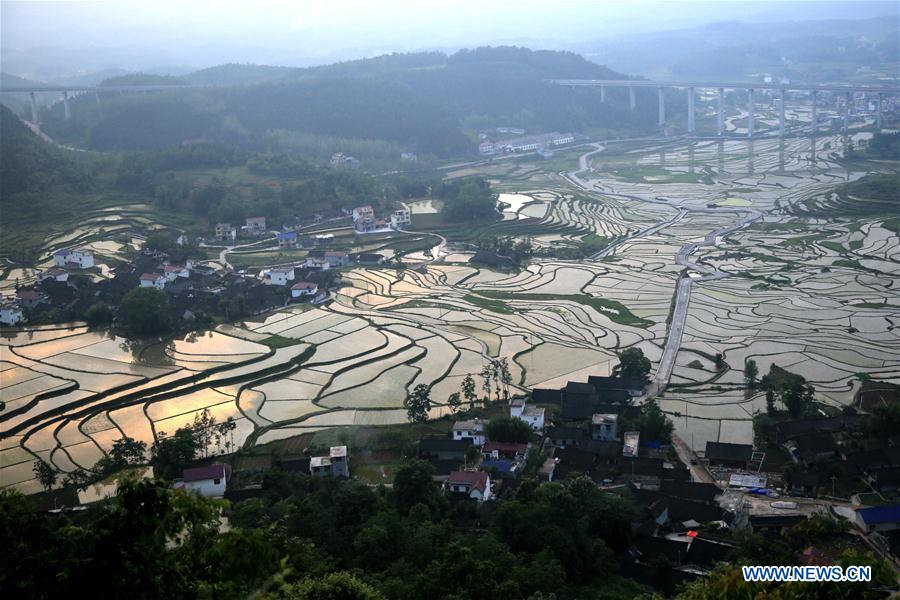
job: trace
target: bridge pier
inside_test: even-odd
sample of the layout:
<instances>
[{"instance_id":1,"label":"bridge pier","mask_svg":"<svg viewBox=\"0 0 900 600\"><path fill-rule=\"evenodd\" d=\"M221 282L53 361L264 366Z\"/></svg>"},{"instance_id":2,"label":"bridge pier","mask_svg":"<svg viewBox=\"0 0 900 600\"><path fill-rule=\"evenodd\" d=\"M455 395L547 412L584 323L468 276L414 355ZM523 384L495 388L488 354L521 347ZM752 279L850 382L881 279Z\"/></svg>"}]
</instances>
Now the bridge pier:
<instances>
[{"instance_id":1,"label":"bridge pier","mask_svg":"<svg viewBox=\"0 0 900 600\"><path fill-rule=\"evenodd\" d=\"M658 123L661 128L665 126L665 109L664 88L659 86L658 91Z\"/></svg>"},{"instance_id":2,"label":"bridge pier","mask_svg":"<svg viewBox=\"0 0 900 600\"><path fill-rule=\"evenodd\" d=\"M30 98L30 102L32 122L36 125L38 124L38 114L35 97L35 92L29 92Z\"/></svg>"},{"instance_id":3,"label":"bridge pier","mask_svg":"<svg viewBox=\"0 0 900 600\"><path fill-rule=\"evenodd\" d=\"M883 122L883 94L879 92L877 102L876 130L876 131L880 132L882 128Z\"/></svg>"},{"instance_id":4,"label":"bridge pier","mask_svg":"<svg viewBox=\"0 0 900 600\"><path fill-rule=\"evenodd\" d=\"M99 92L95 92L95 99L97 104L99 105L100 103L100 96Z\"/></svg>"},{"instance_id":5,"label":"bridge pier","mask_svg":"<svg viewBox=\"0 0 900 600\"><path fill-rule=\"evenodd\" d=\"M635 112L636 108L636 96L634 87L629 87L629 107L631 112Z\"/></svg>"},{"instance_id":6,"label":"bridge pier","mask_svg":"<svg viewBox=\"0 0 900 600\"><path fill-rule=\"evenodd\" d=\"M719 87L718 90L718 104L717 127L717 132L718 136L724 136L724 123L725 119L724 112L724 88Z\"/></svg>"},{"instance_id":7,"label":"bridge pier","mask_svg":"<svg viewBox=\"0 0 900 600\"><path fill-rule=\"evenodd\" d=\"M67 120L71 118L71 114L70 110L69 101L68 91L64 91L63 93L64 115Z\"/></svg>"},{"instance_id":8,"label":"bridge pier","mask_svg":"<svg viewBox=\"0 0 900 600\"><path fill-rule=\"evenodd\" d=\"M779 90L779 134L782 139L785 135L785 91L783 88Z\"/></svg>"},{"instance_id":9,"label":"bridge pier","mask_svg":"<svg viewBox=\"0 0 900 600\"><path fill-rule=\"evenodd\" d=\"M850 114L850 104L852 100L852 92L845 92L845 99L843 115L843 136L848 134Z\"/></svg>"},{"instance_id":10,"label":"bridge pier","mask_svg":"<svg viewBox=\"0 0 900 600\"><path fill-rule=\"evenodd\" d=\"M600 93L601 103L605 103L606 101L606 87L604 86L600 86Z\"/></svg>"},{"instance_id":11,"label":"bridge pier","mask_svg":"<svg viewBox=\"0 0 900 600\"><path fill-rule=\"evenodd\" d=\"M688 133L691 134L695 133L695 94L694 87L688 87Z\"/></svg>"},{"instance_id":12,"label":"bridge pier","mask_svg":"<svg viewBox=\"0 0 900 600\"><path fill-rule=\"evenodd\" d=\"M754 89L749 87L748 92L748 138L752 138L754 133Z\"/></svg>"},{"instance_id":13,"label":"bridge pier","mask_svg":"<svg viewBox=\"0 0 900 600\"><path fill-rule=\"evenodd\" d=\"M810 133L814 135L818 129L817 102L817 90L812 90L812 113L811 120Z\"/></svg>"}]
</instances>

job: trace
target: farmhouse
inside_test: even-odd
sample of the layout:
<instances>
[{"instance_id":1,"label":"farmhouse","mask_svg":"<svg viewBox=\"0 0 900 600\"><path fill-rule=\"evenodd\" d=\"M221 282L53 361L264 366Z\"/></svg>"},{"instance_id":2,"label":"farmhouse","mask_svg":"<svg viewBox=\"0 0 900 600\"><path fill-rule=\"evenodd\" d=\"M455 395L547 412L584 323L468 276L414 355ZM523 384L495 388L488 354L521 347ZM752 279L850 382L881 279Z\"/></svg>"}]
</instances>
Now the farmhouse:
<instances>
[{"instance_id":1,"label":"farmhouse","mask_svg":"<svg viewBox=\"0 0 900 600\"><path fill-rule=\"evenodd\" d=\"M518 443L498 442L487 440L482 448L482 454L487 459L497 459L501 458L516 459L524 458L527 452L529 445L528 443Z\"/></svg>"},{"instance_id":2,"label":"farmhouse","mask_svg":"<svg viewBox=\"0 0 900 600\"><path fill-rule=\"evenodd\" d=\"M343 478L349 478L350 474L349 467L349 460L346 446L336 446L331 448L328 456L311 457L309 466L310 474L319 477L329 476Z\"/></svg>"},{"instance_id":3,"label":"farmhouse","mask_svg":"<svg viewBox=\"0 0 900 600\"><path fill-rule=\"evenodd\" d=\"M367 266L378 266L383 264L385 259L383 255L378 253L361 253L357 255L356 261L358 265Z\"/></svg>"},{"instance_id":4,"label":"farmhouse","mask_svg":"<svg viewBox=\"0 0 900 600\"><path fill-rule=\"evenodd\" d=\"M266 229L266 217L247 217L243 229L248 233L252 235L259 235L265 233Z\"/></svg>"},{"instance_id":5,"label":"farmhouse","mask_svg":"<svg viewBox=\"0 0 900 600\"><path fill-rule=\"evenodd\" d=\"M352 209L351 215L354 222L360 221L366 219L374 219L374 211L371 205L363 205Z\"/></svg>"},{"instance_id":6,"label":"farmhouse","mask_svg":"<svg viewBox=\"0 0 900 600\"><path fill-rule=\"evenodd\" d=\"M266 275L267 283L271 285L277 285L282 286L287 285L288 281L293 281L295 276L293 267L277 267L270 270Z\"/></svg>"},{"instance_id":7,"label":"farmhouse","mask_svg":"<svg viewBox=\"0 0 900 600\"><path fill-rule=\"evenodd\" d=\"M391 213L390 222L391 228L398 229L406 225L411 225L411 209L403 207L404 208L396 210Z\"/></svg>"},{"instance_id":8,"label":"farmhouse","mask_svg":"<svg viewBox=\"0 0 900 600\"><path fill-rule=\"evenodd\" d=\"M236 228L227 223L217 223L215 227L215 236L218 241L234 241L236 238Z\"/></svg>"},{"instance_id":9,"label":"farmhouse","mask_svg":"<svg viewBox=\"0 0 900 600\"><path fill-rule=\"evenodd\" d=\"M160 290L164 289L167 282L167 278L161 274L155 273L144 273L139 277L140 287L153 287Z\"/></svg>"},{"instance_id":10,"label":"farmhouse","mask_svg":"<svg viewBox=\"0 0 900 600\"><path fill-rule=\"evenodd\" d=\"M69 274L66 270L59 267L52 267L37 274L37 278L38 282L43 282L49 280L60 282L67 282Z\"/></svg>"},{"instance_id":11,"label":"farmhouse","mask_svg":"<svg viewBox=\"0 0 900 600\"><path fill-rule=\"evenodd\" d=\"M294 284L291 288L291 292L292 298L297 298L307 296L315 296L318 292L318 285L314 283L305 281L301 281Z\"/></svg>"},{"instance_id":12,"label":"farmhouse","mask_svg":"<svg viewBox=\"0 0 900 600\"><path fill-rule=\"evenodd\" d=\"M595 414L592 416L591 429L592 439L597 440L612 441L618 439L617 422L618 424L618 415L614 414Z\"/></svg>"},{"instance_id":13,"label":"farmhouse","mask_svg":"<svg viewBox=\"0 0 900 600\"><path fill-rule=\"evenodd\" d=\"M167 281L172 282L179 278L189 278L190 274L188 268L184 266L168 264L164 266L164 274Z\"/></svg>"},{"instance_id":14,"label":"farmhouse","mask_svg":"<svg viewBox=\"0 0 900 600\"><path fill-rule=\"evenodd\" d=\"M284 231L276 234L276 238L278 243L279 248L291 248L296 247L298 237L296 231Z\"/></svg>"},{"instance_id":15,"label":"farmhouse","mask_svg":"<svg viewBox=\"0 0 900 600\"><path fill-rule=\"evenodd\" d=\"M419 440L419 457L424 458L443 460L448 460L465 461L467 452L473 447L473 442L472 438L457 439L442 438L423 438Z\"/></svg>"},{"instance_id":16,"label":"farmhouse","mask_svg":"<svg viewBox=\"0 0 900 600\"><path fill-rule=\"evenodd\" d=\"M892 504L894 505L879 506L864 508L856 510L856 523L859 528L865 532L870 533L875 532L894 531L900 528L900 504Z\"/></svg>"},{"instance_id":17,"label":"farmhouse","mask_svg":"<svg viewBox=\"0 0 900 600\"><path fill-rule=\"evenodd\" d=\"M15 326L23 321L23 313L19 304L13 301L7 301L0 304L0 324L8 326Z\"/></svg>"},{"instance_id":18,"label":"farmhouse","mask_svg":"<svg viewBox=\"0 0 900 600\"><path fill-rule=\"evenodd\" d=\"M753 449L752 445L715 442L709 441L706 445L705 457L711 465L738 468L745 468L747 463L751 460Z\"/></svg>"},{"instance_id":19,"label":"farmhouse","mask_svg":"<svg viewBox=\"0 0 900 600\"><path fill-rule=\"evenodd\" d=\"M324 253L324 258L332 268L349 266L349 256L347 252L343 251L329 250Z\"/></svg>"},{"instance_id":20,"label":"farmhouse","mask_svg":"<svg viewBox=\"0 0 900 600\"><path fill-rule=\"evenodd\" d=\"M527 406L524 400L514 400L510 406L510 416L514 418L518 418L529 424L534 431L542 431L544 427L545 413L545 409L539 407Z\"/></svg>"},{"instance_id":21,"label":"farmhouse","mask_svg":"<svg viewBox=\"0 0 900 600\"><path fill-rule=\"evenodd\" d=\"M482 471L455 471L450 474L444 485L447 492L452 495L459 494L464 495L479 502L483 502L492 498L492 494L490 476L486 473Z\"/></svg>"},{"instance_id":22,"label":"farmhouse","mask_svg":"<svg viewBox=\"0 0 900 600\"><path fill-rule=\"evenodd\" d=\"M453 424L452 431L453 440L471 440L475 446L482 447L485 442L485 422L477 419L462 421L458 421Z\"/></svg>"},{"instance_id":23,"label":"farmhouse","mask_svg":"<svg viewBox=\"0 0 900 600\"><path fill-rule=\"evenodd\" d=\"M78 249L61 249L54 252L53 257L55 266L60 267L71 267L84 269L94 267L94 254L89 250L80 248Z\"/></svg>"},{"instance_id":24,"label":"farmhouse","mask_svg":"<svg viewBox=\"0 0 900 600\"><path fill-rule=\"evenodd\" d=\"M224 498L227 483L231 475L231 466L226 464L215 463L210 466L185 469L180 484L176 481L176 486L189 492L195 492L204 497L211 498Z\"/></svg>"}]
</instances>

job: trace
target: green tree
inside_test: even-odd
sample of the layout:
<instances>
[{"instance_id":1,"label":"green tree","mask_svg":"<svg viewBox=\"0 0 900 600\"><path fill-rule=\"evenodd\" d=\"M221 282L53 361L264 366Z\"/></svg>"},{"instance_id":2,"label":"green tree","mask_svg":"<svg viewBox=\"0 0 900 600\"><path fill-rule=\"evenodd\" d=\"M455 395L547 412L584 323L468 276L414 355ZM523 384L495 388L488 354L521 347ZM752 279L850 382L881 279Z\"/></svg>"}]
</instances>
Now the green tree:
<instances>
[{"instance_id":1,"label":"green tree","mask_svg":"<svg viewBox=\"0 0 900 600\"><path fill-rule=\"evenodd\" d=\"M477 399L476 385L471 373L468 373L464 378L461 384L461 391L468 405L470 410L474 408L475 402Z\"/></svg>"},{"instance_id":2,"label":"green tree","mask_svg":"<svg viewBox=\"0 0 900 600\"><path fill-rule=\"evenodd\" d=\"M744 374L746 383L747 383L748 387L753 388L756 386L758 374L758 367L756 361L753 359L746 359L745 362Z\"/></svg>"},{"instance_id":3,"label":"green tree","mask_svg":"<svg viewBox=\"0 0 900 600\"><path fill-rule=\"evenodd\" d=\"M493 441L508 443L527 443L531 438L533 433L531 427L524 420L514 417L508 417L504 416L490 420L485 426L485 430L488 438Z\"/></svg>"},{"instance_id":4,"label":"green tree","mask_svg":"<svg viewBox=\"0 0 900 600\"><path fill-rule=\"evenodd\" d=\"M402 467L396 472L393 482L393 491L394 503L402 514L409 512L410 508L418 504L422 504L430 508L433 514L442 508L444 499L439 490L432 480L434 470L430 463L420 460L413 460Z\"/></svg>"},{"instance_id":5,"label":"green tree","mask_svg":"<svg viewBox=\"0 0 900 600\"><path fill-rule=\"evenodd\" d=\"M372 587L347 572L336 572L317 579L308 578L289 587L283 596L291 600L384 600L385 596Z\"/></svg>"},{"instance_id":6,"label":"green tree","mask_svg":"<svg viewBox=\"0 0 900 600\"><path fill-rule=\"evenodd\" d=\"M88 325L94 327L108 325L112 320L112 310L107 304L100 302L92 304L85 314L85 319Z\"/></svg>"},{"instance_id":7,"label":"green tree","mask_svg":"<svg viewBox=\"0 0 900 600\"><path fill-rule=\"evenodd\" d=\"M195 459L199 448L195 432L190 428L179 428L172 437L167 437L165 432L160 431L155 442L152 447L152 463L155 475L163 479L171 479L181 476L183 469Z\"/></svg>"},{"instance_id":8,"label":"green tree","mask_svg":"<svg viewBox=\"0 0 900 600\"><path fill-rule=\"evenodd\" d=\"M462 404L460 394L459 392L454 392L448 397L447 404L448 407L452 413L457 413L460 409Z\"/></svg>"},{"instance_id":9,"label":"green tree","mask_svg":"<svg viewBox=\"0 0 900 600\"><path fill-rule=\"evenodd\" d=\"M768 447L771 434L774 428L774 423L771 417L767 414L760 413L753 416L753 423L754 445L758 448L764 448Z\"/></svg>"},{"instance_id":10,"label":"green tree","mask_svg":"<svg viewBox=\"0 0 900 600\"><path fill-rule=\"evenodd\" d=\"M672 434L675 428L673 422L663 413L655 399L651 399L645 403L639 416L630 422L626 420L622 421L621 427L621 431L636 430L640 431L642 440L651 441L658 441L664 444L671 444Z\"/></svg>"},{"instance_id":11,"label":"green tree","mask_svg":"<svg viewBox=\"0 0 900 600\"><path fill-rule=\"evenodd\" d=\"M868 428L872 435L878 438L885 438L900 432L900 403L896 402L879 405L874 408L868 420Z\"/></svg>"},{"instance_id":12,"label":"green tree","mask_svg":"<svg viewBox=\"0 0 900 600\"><path fill-rule=\"evenodd\" d=\"M618 355L620 363L614 369L621 377L632 378L637 378L645 382L651 370L651 363L649 359L645 357L643 351L639 348L633 347L625 350Z\"/></svg>"},{"instance_id":13,"label":"green tree","mask_svg":"<svg viewBox=\"0 0 900 600\"><path fill-rule=\"evenodd\" d=\"M428 418L428 414L431 407L430 390L426 384L418 384L404 402L406 408L409 421L414 422L426 422Z\"/></svg>"},{"instance_id":14,"label":"green tree","mask_svg":"<svg viewBox=\"0 0 900 600\"><path fill-rule=\"evenodd\" d=\"M218 430L215 417L210 412L208 408L204 408L200 413L195 414L192 426L198 450L201 452L204 457L208 457L215 436L218 435Z\"/></svg>"},{"instance_id":15,"label":"green tree","mask_svg":"<svg viewBox=\"0 0 900 600\"><path fill-rule=\"evenodd\" d=\"M168 300L165 293L155 288L140 287L131 290L124 297L120 306L119 313L123 323L130 333L137 335L153 335L163 333L171 327L171 319L169 311Z\"/></svg>"},{"instance_id":16,"label":"green tree","mask_svg":"<svg viewBox=\"0 0 900 600\"><path fill-rule=\"evenodd\" d=\"M58 475L58 471L51 465L47 462L39 458L34 464L33 468L33 472L41 485L45 490L50 491L57 481Z\"/></svg>"},{"instance_id":17,"label":"green tree","mask_svg":"<svg viewBox=\"0 0 900 600\"><path fill-rule=\"evenodd\" d=\"M766 405L766 410L768 415L774 416L776 412L775 397L775 393L773 389L767 389L765 393Z\"/></svg>"},{"instance_id":18,"label":"green tree","mask_svg":"<svg viewBox=\"0 0 900 600\"><path fill-rule=\"evenodd\" d=\"M796 418L808 413L814 408L814 389L810 384L795 382L790 382L780 390L780 399L791 415Z\"/></svg>"}]
</instances>

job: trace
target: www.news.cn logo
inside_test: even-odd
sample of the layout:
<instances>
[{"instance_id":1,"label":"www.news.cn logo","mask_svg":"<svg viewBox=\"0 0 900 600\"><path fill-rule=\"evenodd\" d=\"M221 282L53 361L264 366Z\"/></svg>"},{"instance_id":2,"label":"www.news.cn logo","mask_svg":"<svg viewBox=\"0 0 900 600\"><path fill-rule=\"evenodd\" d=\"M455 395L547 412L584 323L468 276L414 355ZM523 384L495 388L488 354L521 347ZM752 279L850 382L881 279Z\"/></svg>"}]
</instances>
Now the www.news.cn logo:
<instances>
[{"instance_id":1,"label":"www.news.cn logo","mask_svg":"<svg viewBox=\"0 0 900 600\"><path fill-rule=\"evenodd\" d=\"M845 569L839 566L742 566L744 580L750 582L871 582L871 566L849 566Z\"/></svg>"}]
</instances>

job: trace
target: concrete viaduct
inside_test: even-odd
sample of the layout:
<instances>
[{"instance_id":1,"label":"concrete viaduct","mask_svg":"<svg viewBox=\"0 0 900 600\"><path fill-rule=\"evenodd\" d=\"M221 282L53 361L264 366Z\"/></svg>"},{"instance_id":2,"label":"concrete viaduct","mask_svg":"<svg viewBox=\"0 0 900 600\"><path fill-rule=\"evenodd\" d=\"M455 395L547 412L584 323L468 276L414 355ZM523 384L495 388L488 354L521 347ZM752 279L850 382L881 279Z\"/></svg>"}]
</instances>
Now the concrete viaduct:
<instances>
[{"instance_id":1,"label":"concrete viaduct","mask_svg":"<svg viewBox=\"0 0 900 600\"><path fill-rule=\"evenodd\" d=\"M883 123L883 100L885 95L900 95L900 88L896 87L844 84L772 84L750 83L682 82L658 82L642 80L601 80L556 79L546 81L552 84L573 87L600 87L601 102L606 102L606 88L627 88L629 93L629 107L634 112L636 105L635 89L640 88L656 88L658 92L658 123L661 128L666 124L665 100L664 93L666 89L687 89L688 111L688 134L695 134L695 92L697 88L718 90L717 114L717 134L723 137L725 124L724 97L726 89L746 89L748 93L748 137L754 137L754 91L761 89L779 91L779 135L783 137L785 133L785 91L809 91L812 96L812 116L810 129L813 134L817 129L817 94L822 91L845 93L843 119L843 130L846 135L849 124L849 108L851 96L854 92L863 92L878 95L876 126L879 131Z\"/></svg>"}]
</instances>

